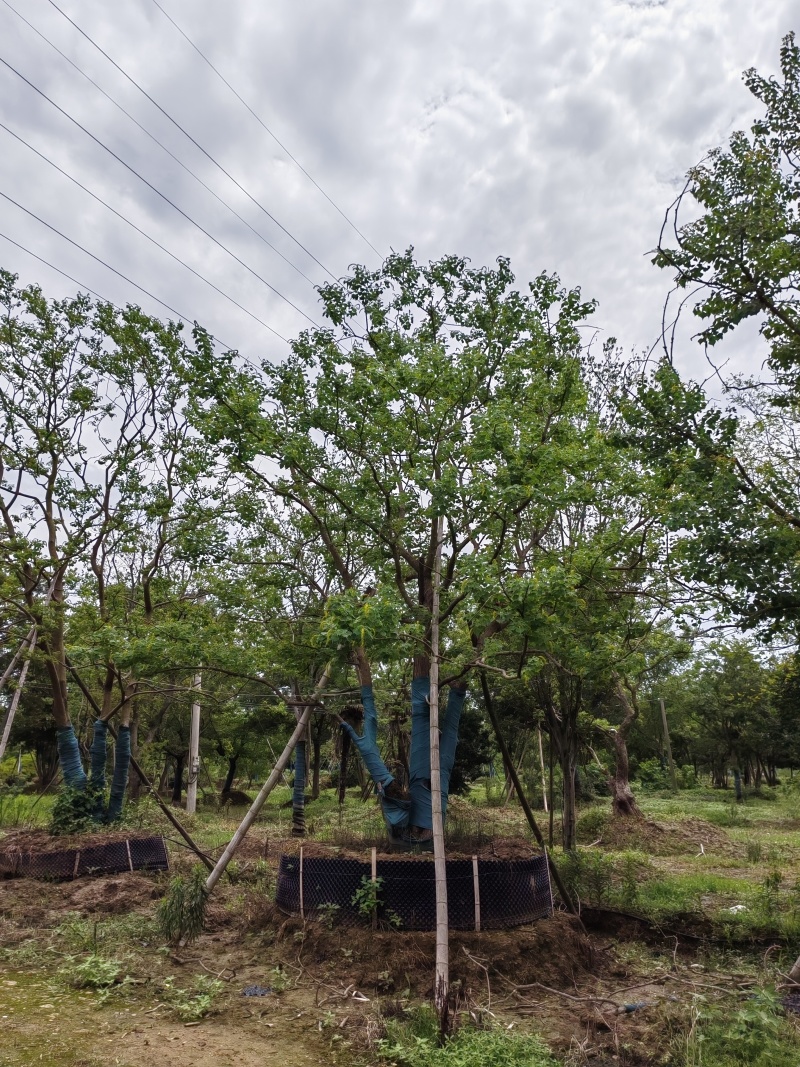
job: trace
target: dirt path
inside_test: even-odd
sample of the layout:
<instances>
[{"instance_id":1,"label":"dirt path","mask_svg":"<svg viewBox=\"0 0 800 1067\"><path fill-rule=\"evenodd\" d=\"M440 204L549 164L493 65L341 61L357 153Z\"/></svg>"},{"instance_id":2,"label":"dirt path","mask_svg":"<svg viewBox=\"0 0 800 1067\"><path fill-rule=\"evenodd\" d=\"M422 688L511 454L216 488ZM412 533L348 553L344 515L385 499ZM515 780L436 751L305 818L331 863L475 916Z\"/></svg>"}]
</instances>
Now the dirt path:
<instances>
[{"instance_id":1,"label":"dirt path","mask_svg":"<svg viewBox=\"0 0 800 1067\"><path fill-rule=\"evenodd\" d=\"M36 1064L47 1067L168 1067L314 1067L334 1062L328 1041L318 1028L318 1014L297 991L278 998L238 1002L232 993L220 1013L195 1024L183 1024L173 1019L165 1019L143 1005L120 1008L110 1004L98 1008L93 997L63 990L39 976L14 971L0 977L0 1066L19 1067Z\"/></svg>"}]
</instances>

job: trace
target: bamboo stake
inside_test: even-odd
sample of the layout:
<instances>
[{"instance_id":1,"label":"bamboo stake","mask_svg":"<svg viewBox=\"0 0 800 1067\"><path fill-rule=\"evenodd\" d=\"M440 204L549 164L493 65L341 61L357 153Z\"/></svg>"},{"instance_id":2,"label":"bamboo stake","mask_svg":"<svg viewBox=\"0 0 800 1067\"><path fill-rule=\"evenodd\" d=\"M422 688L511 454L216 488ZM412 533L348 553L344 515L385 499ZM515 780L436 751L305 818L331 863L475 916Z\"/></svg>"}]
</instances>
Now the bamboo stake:
<instances>
[{"instance_id":1,"label":"bamboo stake","mask_svg":"<svg viewBox=\"0 0 800 1067\"><path fill-rule=\"evenodd\" d=\"M479 864L477 855L473 855L472 859L473 871L474 904L475 914L475 931L480 933L481 927L481 910L480 899L479 876Z\"/></svg>"},{"instance_id":2,"label":"bamboo stake","mask_svg":"<svg viewBox=\"0 0 800 1067\"><path fill-rule=\"evenodd\" d=\"M669 730L665 707L664 697L660 697L660 706L664 735L665 744L667 752L671 784L672 791L677 791L677 784L675 767L673 759Z\"/></svg>"},{"instance_id":3,"label":"bamboo stake","mask_svg":"<svg viewBox=\"0 0 800 1067\"><path fill-rule=\"evenodd\" d=\"M543 796L543 803L545 814L549 812L548 804L546 776L543 749L541 726L537 723L538 746L540 762L542 784Z\"/></svg>"},{"instance_id":4,"label":"bamboo stake","mask_svg":"<svg viewBox=\"0 0 800 1067\"><path fill-rule=\"evenodd\" d=\"M201 710L199 700L195 699L191 708L188 779L186 801L186 813L193 815L196 811L198 782L200 761L199 754L200 730L200 716ZM193 684L193 689L199 691L202 684L201 674L194 675Z\"/></svg>"},{"instance_id":5,"label":"bamboo stake","mask_svg":"<svg viewBox=\"0 0 800 1067\"><path fill-rule=\"evenodd\" d=\"M430 733L430 768L433 846L435 875L436 909L436 955L434 1000L442 1038L448 1031L449 985L449 927L444 829L442 809L440 754L439 709L439 616L443 517L438 516L436 526L436 550L434 559L431 616L431 660L429 682Z\"/></svg>"},{"instance_id":6,"label":"bamboo stake","mask_svg":"<svg viewBox=\"0 0 800 1067\"><path fill-rule=\"evenodd\" d=\"M237 829L231 840L205 882L206 893L210 894L253 823L270 793L282 778L283 771L288 764L295 747L310 719L314 704L326 686L331 667L329 663L316 687L314 697L307 704L286 746L277 761L273 770Z\"/></svg>"},{"instance_id":7,"label":"bamboo stake","mask_svg":"<svg viewBox=\"0 0 800 1067\"><path fill-rule=\"evenodd\" d=\"M34 626L29 645L29 654L22 667L17 687L8 710L0 743L0 761L3 759L20 699L25 683L32 656L36 646L38 634Z\"/></svg>"},{"instance_id":8,"label":"bamboo stake","mask_svg":"<svg viewBox=\"0 0 800 1067\"><path fill-rule=\"evenodd\" d=\"M1 693L9 678L13 672L20 657L23 654L26 647L33 639L36 633L36 627L33 626L21 643L8 666L0 679L0 691Z\"/></svg>"},{"instance_id":9,"label":"bamboo stake","mask_svg":"<svg viewBox=\"0 0 800 1067\"><path fill-rule=\"evenodd\" d=\"M373 846L371 850L371 878L374 888L375 900L376 902L373 908L372 919L372 930L377 929L377 849Z\"/></svg>"}]
</instances>

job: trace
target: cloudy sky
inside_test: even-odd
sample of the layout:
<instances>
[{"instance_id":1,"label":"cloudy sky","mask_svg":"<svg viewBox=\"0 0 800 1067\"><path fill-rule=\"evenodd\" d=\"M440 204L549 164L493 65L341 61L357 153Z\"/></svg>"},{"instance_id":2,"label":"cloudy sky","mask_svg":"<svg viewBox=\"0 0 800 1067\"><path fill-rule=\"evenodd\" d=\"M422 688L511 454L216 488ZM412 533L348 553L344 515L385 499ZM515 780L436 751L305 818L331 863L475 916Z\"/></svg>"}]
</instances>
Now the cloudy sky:
<instances>
[{"instance_id":1,"label":"cloudy sky","mask_svg":"<svg viewBox=\"0 0 800 1067\"><path fill-rule=\"evenodd\" d=\"M413 244L424 260L455 251L483 264L507 254L521 286L545 268L600 301L596 326L628 350L649 348L657 336L669 278L651 266L648 253L688 167L758 113L740 77L746 67L777 73L779 39L800 24L800 0L456 0L157 0L78 0L0 0L0 259L0 264L59 296L79 287L25 252L33 252L105 298L170 315L139 286L254 360L281 358L287 347L257 319L287 339L320 316L314 285L345 272L352 261L378 265L378 255ZM271 137L162 12L166 12L230 82L278 140ZM750 337L738 339L730 353L737 366L757 365L761 358ZM703 362L686 329L678 358L685 368L702 375ZM192 268L194 274L125 222L132 223ZM64 238L69 238L128 278L124 280ZM341 211L294 164L280 141ZM74 182L105 200L117 216Z\"/></svg>"}]
</instances>

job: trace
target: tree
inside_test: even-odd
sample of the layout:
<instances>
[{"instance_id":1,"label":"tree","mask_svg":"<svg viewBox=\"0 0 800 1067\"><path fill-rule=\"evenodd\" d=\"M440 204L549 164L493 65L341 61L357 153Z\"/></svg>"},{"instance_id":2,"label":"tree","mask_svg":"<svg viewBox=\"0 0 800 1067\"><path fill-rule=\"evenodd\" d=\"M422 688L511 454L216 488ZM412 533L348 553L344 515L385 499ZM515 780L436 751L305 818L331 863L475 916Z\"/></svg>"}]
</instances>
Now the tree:
<instances>
[{"instance_id":1,"label":"tree","mask_svg":"<svg viewBox=\"0 0 800 1067\"><path fill-rule=\"evenodd\" d=\"M48 302L38 288L17 289L15 276L0 271L0 556L3 602L25 627L35 625L38 636L37 655L49 678L49 703L56 726L60 761L66 785L83 790L87 782L70 713L74 670L87 668L90 688L99 672L98 722L95 729L94 778L104 781L106 723L113 713L119 714L118 769L111 815L119 814L119 791L126 778L131 715L139 688L139 664L131 653L131 626L135 617L148 628L149 637L138 643L139 651L153 638L154 593L177 585L162 578L167 565L180 570L180 557L200 559L207 514L198 477L205 456L186 419L191 383L212 355L207 338L198 331L196 353L184 346L177 325L165 326L131 306L123 310L85 298ZM78 665L70 660L67 645L71 644Z\"/></svg>"},{"instance_id":2,"label":"tree","mask_svg":"<svg viewBox=\"0 0 800 1067\"><path fill-rule=\"evenodd\" d=\"M583 469L578 418L584 402L578 325L594 307L547 275L539 276L527 297L514 290L509 263L501 259L495 269L474 269L455 256L421 267L410 252L391 256L379 272L356 267L350 279L321 288L324 310L334 328L302 334L285 364L264 367L265 383L243 372L221 374L211 390L203 432L225 443L232 467L280 516L281 524L324 546L328 591L320 639L346 663L354 650L365 647L373 663L407 661L430 650L433 568L440 517L444 528L441 591L443 672L456 679L480 658L487 639L503 625L496 618L498 563L516 544L518 530L533 538L544 534L557 507L577 491L574 475ZM430 807L420 800L412 815L419 830L430 830Z\"/></svg>"},{"instance_id":3,"label":"tree","mask_svg":"<svg viewBox=\"0 0 800 1067\"><path fill-rule=\"evenodd\" d=\"M745 321L755 319L766 346L766 379L720 378L730 408L724 412L708 398L700 385L682 383L671 363L671 350L632 406L632 420L644 451L659 469L674 498L664 518L679 536L675 557L685 579L714 593L724 616L766 636L795 631L800 620L800 494L797 435L800 376L800 152L800 51L792 33L784 39L780 54L782 81L747 70L744 81L765 110L748 133L738 132L689 172L687 185L670 210L653 262L673 272L678 291L700 295L692 311L705 323L698 337L708 352ZM683 222L686 205L696 218ZM760 352L752 362L763 363Z\"/></svg>"}]
</instances>

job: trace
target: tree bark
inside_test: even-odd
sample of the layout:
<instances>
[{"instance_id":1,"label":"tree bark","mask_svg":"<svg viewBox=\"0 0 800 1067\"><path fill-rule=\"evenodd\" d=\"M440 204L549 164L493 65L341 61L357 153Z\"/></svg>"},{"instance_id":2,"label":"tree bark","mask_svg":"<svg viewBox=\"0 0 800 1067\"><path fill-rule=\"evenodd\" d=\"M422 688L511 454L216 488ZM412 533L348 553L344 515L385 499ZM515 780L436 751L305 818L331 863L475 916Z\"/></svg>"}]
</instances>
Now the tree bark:
<instances>
[{"instance_id":1,"label":"tree bark","mask_svg":"<svg viewBox=\"0 0 800 1067\"><path fill-rule=\"evenodd\" d=\"M228 757L228 768L221 792L223 798L231 791L235 777L239 757L238 754Z\"/></svg>"},{"instance_id":2,"label":"tree bark","mask_svg":"<svg viewBox=\"0 0 800 1067\"><path fill-rule=\"evenodd\" d=\"M183 778L183 771L185 759L185 755L182 753L177 755L173 755L175 766L175 773L171 798L173 804L180 805L182 796Z\"/></svg>"},{"instance_id":3,"label":"tree bark","mask_svg":"<svg viewBox=\"0 0 800 1067\"><path fill-rule=\"evenodd\" d=\"M627 742L632 726L639 716L639 709L637 693L635 686L618 676L614 677L614 691L623 711L623 721L611 735L615 758L615 771L609 783L612 795L612 809L615 815L627 817L641 817L641 812L630 786L629 775L629 760Z\"/></svg>"}]
</instances>

